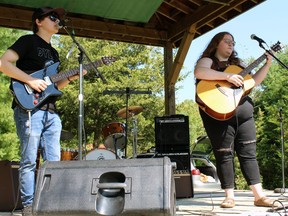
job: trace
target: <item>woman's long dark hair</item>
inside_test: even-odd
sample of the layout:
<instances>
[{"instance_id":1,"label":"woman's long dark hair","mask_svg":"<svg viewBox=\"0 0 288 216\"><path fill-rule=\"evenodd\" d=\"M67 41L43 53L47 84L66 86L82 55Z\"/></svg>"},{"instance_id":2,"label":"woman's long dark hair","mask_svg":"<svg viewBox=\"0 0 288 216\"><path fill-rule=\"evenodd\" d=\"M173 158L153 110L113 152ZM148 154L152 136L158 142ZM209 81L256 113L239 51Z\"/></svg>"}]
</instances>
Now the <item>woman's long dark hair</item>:
<instances>
[{"instance_id":1,"label":"woman's long dark hair","mask_svg":"<svg viewBox=\"0 0 288 216\"><path fill-rule=\"evenodd\" d=\"M213 58L216 52L217 47L218 45L224 37L224 36L228 34L229 35L234 39L233 35L228 32L221 32L217 34L211 39L211 40L207 47L203 52L198 61L202 58L204 57ZM238 65L240 61L239 57L238 59L238 54L234 49L228 60L230 64Z\"/></svg>"}]
</instances>

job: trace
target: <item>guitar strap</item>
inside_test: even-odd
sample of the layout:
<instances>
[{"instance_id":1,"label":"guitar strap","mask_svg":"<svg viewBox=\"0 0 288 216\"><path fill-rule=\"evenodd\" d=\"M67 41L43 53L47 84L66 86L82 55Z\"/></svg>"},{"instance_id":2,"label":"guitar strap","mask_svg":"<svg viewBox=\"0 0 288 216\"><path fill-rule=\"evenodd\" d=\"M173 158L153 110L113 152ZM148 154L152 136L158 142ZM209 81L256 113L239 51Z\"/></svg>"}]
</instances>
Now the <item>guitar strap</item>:
<instances>
[{"instance_id":1,"label":"guitar strap","mask_svg":"<svg viewBox=\"0 0 288 216\"><path fill-rule=\"evenodd\" d=\"M223 71L230 65L229 61L219 61L218 58L217 58L214 56L211 58L213 61L211 68L212 69L219 71Z\"/></svg>"},{"instance_id":2,"label":"guitar strap","mask_svg":"<svg viewBox=\"0 0 288 216\"><path fill-rule=\"evenodd\" d=\"M40 109L46 111L47 111L53 114L54 112L55 114L56 109L55 104L51 103L47 103L43 105L43 107L42 105Z\"/></svg>"}]
</instances>

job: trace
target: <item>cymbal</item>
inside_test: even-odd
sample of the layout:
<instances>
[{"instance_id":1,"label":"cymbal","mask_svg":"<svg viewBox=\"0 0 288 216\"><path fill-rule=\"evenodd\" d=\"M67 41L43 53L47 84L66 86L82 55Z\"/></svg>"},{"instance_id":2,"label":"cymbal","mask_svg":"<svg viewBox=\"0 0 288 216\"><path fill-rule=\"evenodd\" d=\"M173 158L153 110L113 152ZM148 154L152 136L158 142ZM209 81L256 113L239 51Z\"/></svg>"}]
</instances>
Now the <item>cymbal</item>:
<instances>
[{"instance_id":1,"label":"cymbal","mask_svg":"<svg viewBox=\"0 0 288 216\"><path fill-rule=\"evenodd\" d=\"M74 136L71 132L64 130L62 130L61 133L60 140L72 140Z\"/></svg>"},{"instance_id":2,"label":"cymbal","mask_svg":"<svg viewBox=\"0 0 288 216\"><path fill-rule=\"evenodd\" d=\"M141 106L129 106L128 109L128 118L134 116L132 115L136 115L143 111L143 107ZM126 118L126 107L121 109L117 112L117 116L119 117Z\"/></svg>"}]
</instances>

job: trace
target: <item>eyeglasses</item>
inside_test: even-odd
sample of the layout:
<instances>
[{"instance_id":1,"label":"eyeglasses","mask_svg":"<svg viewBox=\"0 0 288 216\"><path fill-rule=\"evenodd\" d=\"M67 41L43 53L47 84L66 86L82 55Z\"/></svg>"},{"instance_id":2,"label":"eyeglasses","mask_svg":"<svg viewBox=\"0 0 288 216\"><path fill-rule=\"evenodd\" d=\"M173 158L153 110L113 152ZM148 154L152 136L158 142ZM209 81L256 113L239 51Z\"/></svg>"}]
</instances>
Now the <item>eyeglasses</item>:
<instances>
[{"instance_id":1,"label":"eyeglasses","mask_svg":"<svg viewBox=\"0 0 288 216\"><path fill-rule=\"evenodd\" d=\"M232 40L228 39L223 39L223 40L226 44L231 45L231 43L234 47L236 43L236 42Z\"/></svg>"},{"instance_id":2,"label":"eyeglasses","mask_svg":"<svg viewBox=\"0 0 288 216\"><path fill-rule=\"evenodd\" d=\"M48 16L51 21L56 22L59 18L53 15L50 15Z\"/></svg>"}]
</instances>

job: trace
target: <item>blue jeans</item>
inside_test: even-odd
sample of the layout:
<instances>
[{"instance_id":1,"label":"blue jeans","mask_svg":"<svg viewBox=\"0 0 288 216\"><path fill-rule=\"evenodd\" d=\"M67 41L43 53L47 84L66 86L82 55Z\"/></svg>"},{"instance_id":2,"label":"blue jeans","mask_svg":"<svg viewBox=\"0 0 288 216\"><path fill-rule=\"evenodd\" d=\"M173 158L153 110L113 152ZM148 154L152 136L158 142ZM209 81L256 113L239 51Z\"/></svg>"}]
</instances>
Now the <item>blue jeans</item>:
<instances>
[{"instance_id":1,"label":"blue jeans","mask_svg":"<svg viewBox=\"0 0 288 216\"><path fill-rule=\"evenodd\" d=\"M22 202L23 206L27 206L32 205L34 197L35 187L35 177L36 163L38 148L42 149L41 150L41 155L44 161L46 160L53 161L60 161L60 139L62 127L61 121L59 115L55 113L53 114L47 111L40 110L36 109L31 112L31 116L29 119L29 113L17 106L14 109L14 118L16 125L17 130L17 134L20 140L21 156L19 172L20 189Z\"/></svg>"}]
</instances>

